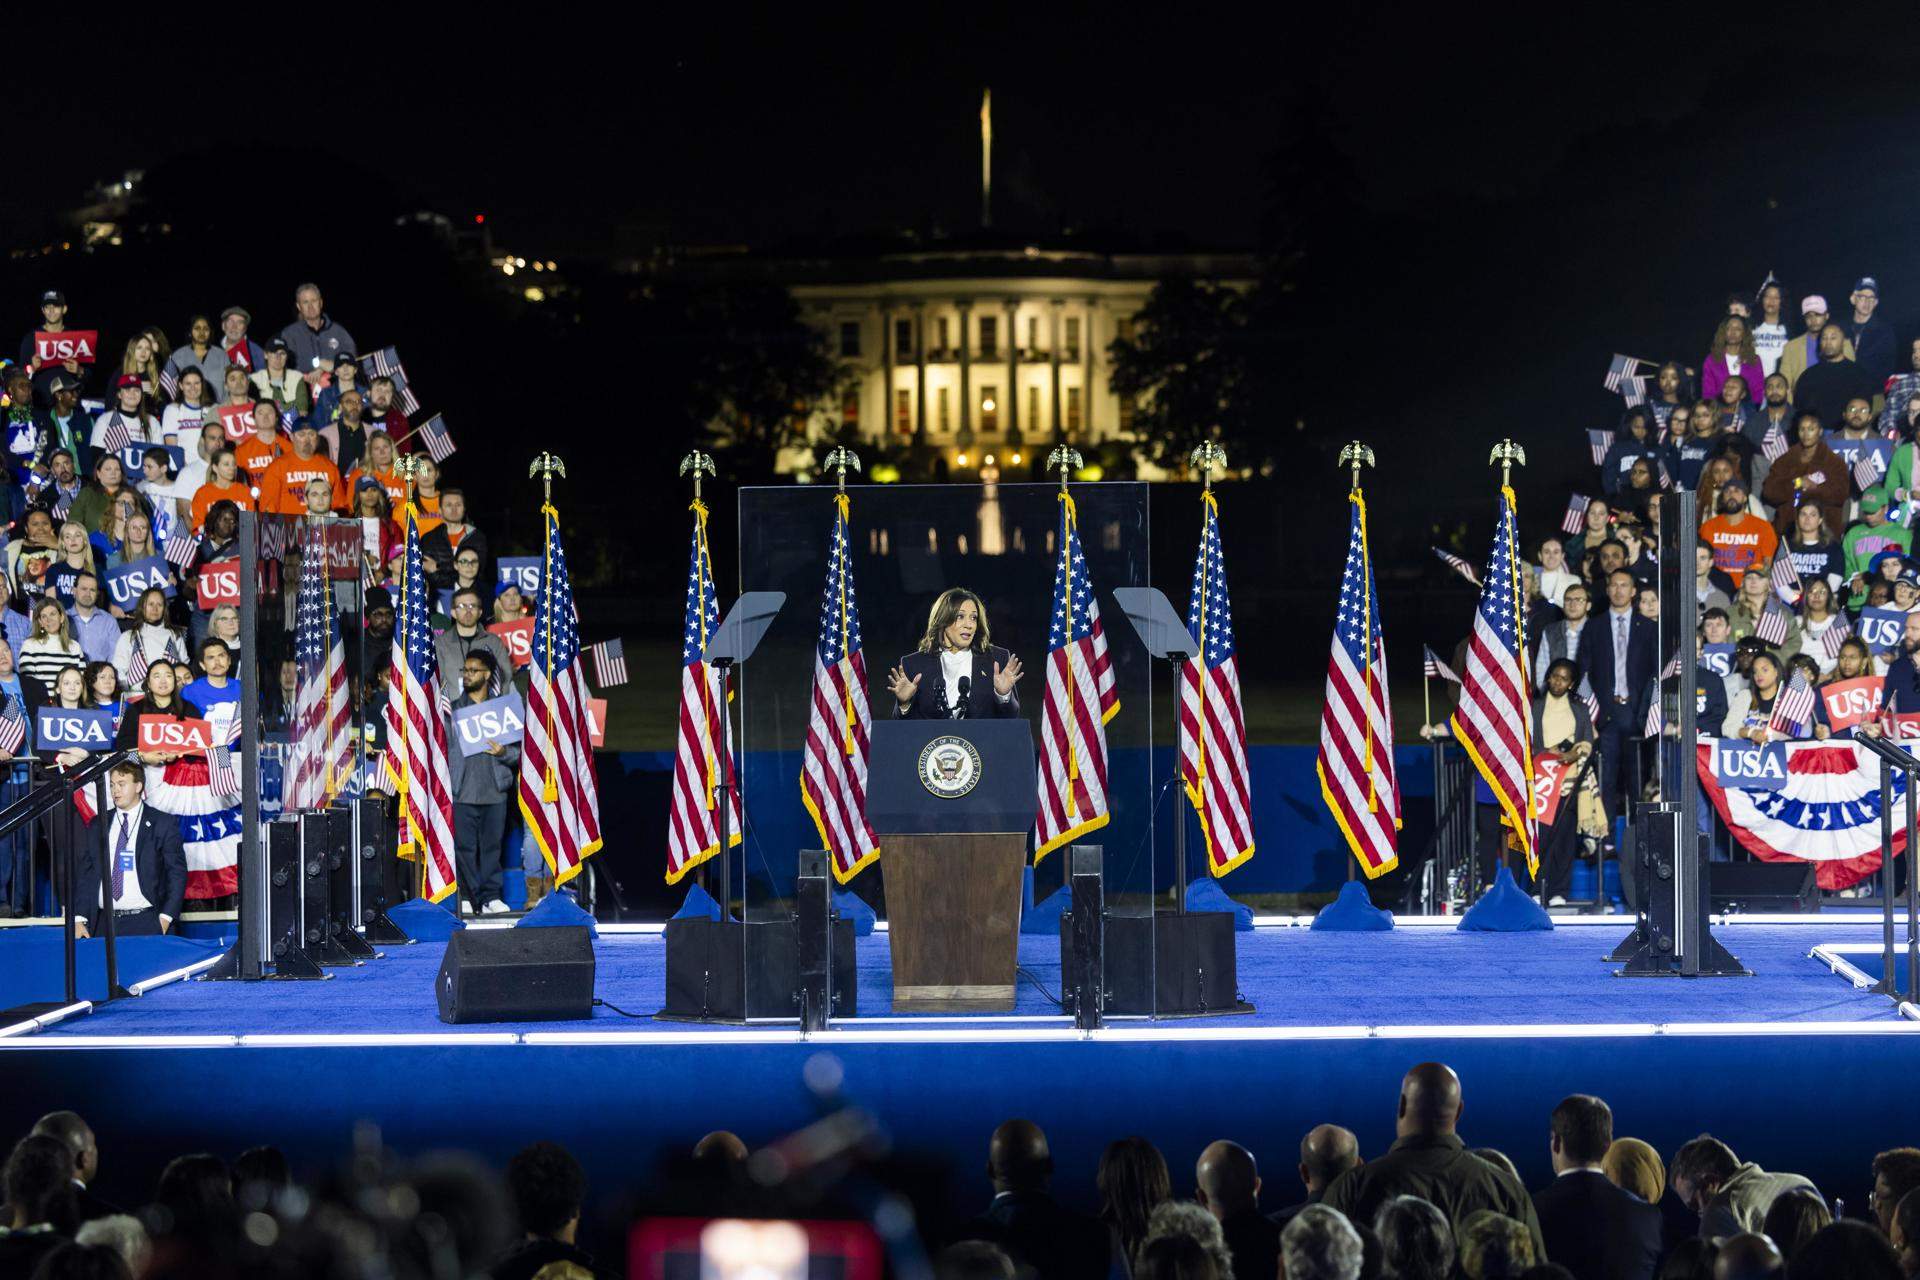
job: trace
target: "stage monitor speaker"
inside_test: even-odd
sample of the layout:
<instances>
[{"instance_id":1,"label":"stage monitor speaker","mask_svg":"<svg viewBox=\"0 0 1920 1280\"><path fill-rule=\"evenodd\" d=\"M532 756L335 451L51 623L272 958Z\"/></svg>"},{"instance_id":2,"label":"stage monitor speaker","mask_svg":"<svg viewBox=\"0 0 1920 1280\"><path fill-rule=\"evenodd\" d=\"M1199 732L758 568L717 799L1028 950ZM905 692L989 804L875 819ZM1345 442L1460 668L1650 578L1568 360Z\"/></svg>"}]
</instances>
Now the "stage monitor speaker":
<instances>
[{"instance_id":1,"label":"stage monitor speaker","mask_svg":"<svg viewBox=\"0 0 1920 1280\"><path fill-rule=\"evenodd\" d=\"M591 1017L596 963L587 926L479 929L460 929L450 936L435 985L440 1019L448 1023L585 1020Z\"/></svg>"},{"instance_id":2,"label":"stage monitor speaker","mask_svg":"<svg viewBox=\"0 0 1920 1280\"><path fill-rule=\"evenodd\" d=\"M1159 912L1153 915L1125 914L1109 909L1104 917L1105 1014L1172 1017L1251 1012L1238 993L1233 913L1226 912ZM1072 991L1077 983L1072 944L1072 913L1062 916L1061 931L1063 990Z\"/></svg>"},{"instance_id":3,"label":"stage monitor speaker","mask_svg":"<svg viewBox=\"0 0 1920 1280\"><path fill-rule=\"evenodd\" d=\"M1735 911L1799 914L1819 911L1821 902L1816 882L1816 865L1811 862L1769 862L1756 860L1745 862L1719 862L1707 864L1711 909L1718 912Z\"/></svg>"},{"instance_id":4,"label":"stage monitor speaker","mask_svg":"<svg viewBox=\"0 0 1920 1280\"><path fill-rule=\"evenodd\" d=\"M739 922L697 918L668 921L664 929L667 955L666 998L659 1016L666 1019L740 1022L750 1018L799 1018L799 975L796 928L790 920ZM857 1016L857 991L852 921L834 919L831 940L831 1017Z\"/></svg>"}]
</instances>

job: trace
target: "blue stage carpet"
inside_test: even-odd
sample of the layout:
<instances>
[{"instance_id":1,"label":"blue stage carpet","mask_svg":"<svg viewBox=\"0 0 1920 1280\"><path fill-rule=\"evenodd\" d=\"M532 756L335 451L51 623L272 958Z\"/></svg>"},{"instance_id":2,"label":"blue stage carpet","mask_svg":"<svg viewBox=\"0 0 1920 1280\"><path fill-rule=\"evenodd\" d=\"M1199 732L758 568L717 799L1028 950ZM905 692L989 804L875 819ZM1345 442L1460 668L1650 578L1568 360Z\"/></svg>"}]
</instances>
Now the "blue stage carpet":
<instances>
[{"instance_id":1,"label":"blue stage carpet","mask_svg":"<svg viewBox=\"0 0 1920 1280\"><path fill-rule=\"evenodd\" d=\"M1818 942L1877 940L1871 926L1836 922L1831 926L1739 926L1718 934L1755 974L1754 978L1701 981L1614 978L1605 956L1627 927L1565 927L1546 933L1470 934L1447 928L1401 928L1389 933L1348 933L1271 927L1238 936L1239 989L1258 1009L1253 1015L1209 1021L1206 1027L1510 1025L1891 1020L1896 1013L1888 1000L1854 990L1806 954ZM365 966L333 969L327 981L242 983L180 982L49 1031L54 1036L186 1034L435 1033L459 1030L438 1022L433 986L444 943L391 947ZM660 935L604 934L595 944L598 996L631 1012L652 1014L664 999L664 944ZM864 1017L891 1016L887 937L880 933L856 943L860 1012ZM57 983L59 932L34 929L0 935L0 973L36 969ZM1020 940L1021 963L1049 993L1058 994L1060 973L1058 940L1028 935ZM519 1024L490 1030L657 1029L663 1024L629 1020L600 1007L591 1022ZM1058 1015L1058 1009L1031 980L1019 983L1016 1017ZM134 959L136 977L192 962ZM139 939L197 950L193 959L213 953L197 942ZM685 1035L689 1024L672 1024L674 1035Z\"/></svg>"},{"instance_id":2,"label":"blue stage carpet","mask_svg":"<svg viewBox=\"0 0 1920 1280\"><path fill-rule=\"evenodd\" d=\"M63 930L51 927L23 926L0 930L0 1010L29 1003L63 1000L65 996ZM152 936L116 940L116 976L123 987L219 956L226 948L221 940ZM103 1000L106 995L105 942L99 939L83 939L76 943L76 992L81 1000Z\"/></svg>"}]
</instances>

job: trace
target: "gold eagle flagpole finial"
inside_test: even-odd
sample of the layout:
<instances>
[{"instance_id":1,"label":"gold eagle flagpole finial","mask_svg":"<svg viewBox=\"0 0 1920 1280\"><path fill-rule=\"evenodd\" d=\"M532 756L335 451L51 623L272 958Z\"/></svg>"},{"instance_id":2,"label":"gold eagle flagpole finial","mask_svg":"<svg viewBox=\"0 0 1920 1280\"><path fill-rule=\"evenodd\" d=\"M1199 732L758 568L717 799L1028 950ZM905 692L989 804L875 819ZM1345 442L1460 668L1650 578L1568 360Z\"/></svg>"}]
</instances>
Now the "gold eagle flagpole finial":
<instances>
[{"instance_id":1,"label":"gold eagle flagpole finial","mask_svg":"<svg viewBox=\"0 0 1920 1280\"><path fill-rule=\"evenodd\" d=\"M566 479L566 470L563 462L558 456L548 452L542 452L530 464L529 477L539 476L543 483L543 501L550 506L552 479L556 476ZM686 467L683 462L683 474Z\"/></svg>"},{"instance_id":2,"label":"gold eagle flagpole finial","mask_svg":"<svg viewBox=\"0 0 1920 1280\"><path fill-rule=\"evenodd\" d=\"M844 494L848 469L856 472L862 471L859 456L845 446L838 446L827 455L824 466L835 474L837 492Z\"/></svg>"},{"instance_id":3,"label":"gold eagle flagpole finial","mask_svg":"<svg viewBox=\"0 0 1920 1280\"><path fill-rule=\"evenodd\" d=\"M1222 446L1213 441L1207 441L1191 451L1189 459L1191 469L1199 473L1203 481L1203 487L1210 492L1216 469L1224 470L1227 462L1226 454Z\"/></svg>"},{"instance_id":4,"label":"gold eagle flagpole finial","mask_svg":"<svg viewBox=\"0 0 1920 1280\"><path fill-rule=\"evenodd\" d=\"M1502 469L1502 488L1510 487L1510 476L1511 468L1516 465L1526 465L1526 455L1522 446L1508 438L1501 441L1493 447L1489 460L1490 464L1499 463Z\"/></svg>"},{"instance_id":5,"label":"gold eagle flagpole finial","mask_svg":"<svg viewBox=\"0 0 1920 1280\"><path fill-rule=\"evenodd\" d=\"M1061 478L1061 492L1066 494L1070 476L1072 472L1083 467L1083 459L1079 452L1065 445L1055 447L1047 457L1046 470L1059 470Z\"/></svg>"},{"instance_id":6,"label":"gold eagle flagpole finial","mask_svg":"<svg viewBox=\"0 0 1920 1280\"><path fill-rule=\"evenodd\" d=\"M1363 467L1377 466L1374 451L1362 441L1354 440L1343 447L1338 457L1338 465L1349 467L1351 471L1351 488L1355 491L1360 490L1360 480Z\"/></svg>"}]
</instances>

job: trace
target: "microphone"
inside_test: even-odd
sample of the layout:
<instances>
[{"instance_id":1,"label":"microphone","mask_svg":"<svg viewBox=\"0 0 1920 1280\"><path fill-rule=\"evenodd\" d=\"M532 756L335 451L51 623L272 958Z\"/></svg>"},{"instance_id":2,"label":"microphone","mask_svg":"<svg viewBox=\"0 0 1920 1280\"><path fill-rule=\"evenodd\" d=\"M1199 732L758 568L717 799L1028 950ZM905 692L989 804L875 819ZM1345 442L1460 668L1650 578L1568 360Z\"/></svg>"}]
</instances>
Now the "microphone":
<instances>
[{"instance_id":1,"label":"microphone","mask_svg":"<svg viewBox=\"0 0 1920 1280\"><path fill-rule=\"evenodd\" d=\"M957 679L957 700L958 704L953 713L953 718L968 718L971 681L970 676L962 675Z\"/></svg>"}]
</instances>

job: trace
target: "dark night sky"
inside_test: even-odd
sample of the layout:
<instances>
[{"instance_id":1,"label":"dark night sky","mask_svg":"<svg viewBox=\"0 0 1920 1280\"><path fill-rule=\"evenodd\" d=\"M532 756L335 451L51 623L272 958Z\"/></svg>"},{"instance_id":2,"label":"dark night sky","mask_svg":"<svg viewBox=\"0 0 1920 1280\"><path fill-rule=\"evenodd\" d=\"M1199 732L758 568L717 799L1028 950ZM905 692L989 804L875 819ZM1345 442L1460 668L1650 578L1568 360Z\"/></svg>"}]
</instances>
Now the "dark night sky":
<instances>
[{"instance_id":1,"label":"dark night sky","mask_svg":"<svg viewBox=\"0 0 1920 1280\"><path fill-rule=\"evenodd\" d=\"M371 175L366 204L488 214L502 244L527 255L574 260L671 244L747 244L905 227L966 231L977 216L979 90L994 88L997 222L1039 235L1064 227L1222 247L1255 247L1269 201L1271 156L1306 130L1350 169L1361 210L1328 250L1343 282L1326 319L1351 339L1344 362L1317 374L1345 415L1313 423L1313 449L1361 432L1381 447L1380 491L1412 505L1375 534L1424 544L1429 523L1479 513L1486 441L1511 432L1538 452L1522 484L1523 509L1550 518L1581 479L1580 428L1610 424L1620 405L1597 386L1608 351L1699 361L1722 298L1777 270L1793 296L1816 288L1842 300L1855 275L1878 274L1888 314L1904 337L1919 323L1920 33L1911 5L1849 5L1843 19L1809 7L1537 14L1512 27L1352 5L1257 25L1097 10L1004 13L985 7L884 8L844 30L715 10L680 28L652 13L630 27L546 22L530 13L414 31L360 27L347 55L318 17L300 32L259 30L117 65L113 92L62 93L57 126L67 145L35 149L0 186L0 230L12 244L100 178L186 156L235 188L237 217L341 180L332 157L347 155ZM416 316L365 294L335 300L343 319L417 351ZM248 265L261 278L293 282L310 274L308 247L289 241ZM153 318L177 331L186 312L225 297L152 299ZM1338 487L1329 482L1308 496L1340 526ZM463 348L507 345L497 334L459 332ZM284 177L292 150L309 157L302 181ZM417 377L444 386L453 371L425 369Z\"/></svg>"}]
</instances>

